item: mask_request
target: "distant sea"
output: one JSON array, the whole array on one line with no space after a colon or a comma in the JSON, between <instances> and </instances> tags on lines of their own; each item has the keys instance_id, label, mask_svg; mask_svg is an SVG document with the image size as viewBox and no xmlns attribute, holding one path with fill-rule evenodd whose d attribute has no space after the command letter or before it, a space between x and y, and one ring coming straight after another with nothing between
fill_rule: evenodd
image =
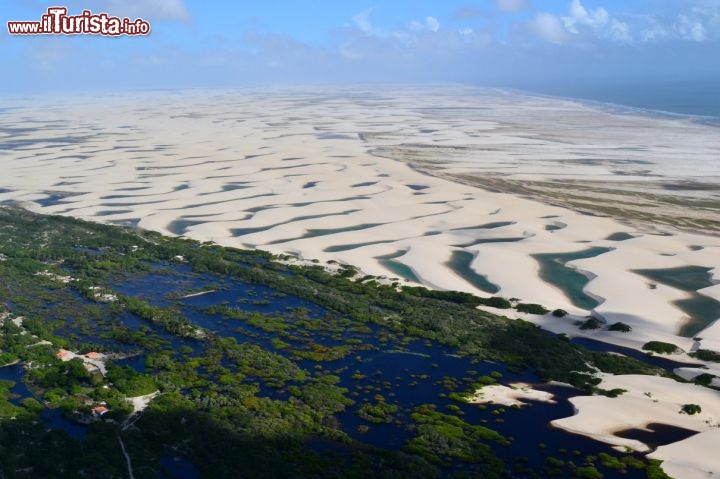
<instances>
[{"instance_id":1,"label":"distant sea","mask_svg":"<svg viewBox=\"0 0 720 479\"><path fill-rule=\"evenodd\" d=\"M577 85L547 86L523 89L543 95L581 100L628 113L635 112L676 116L691 116L704 123L720 126L720 79L713 81L650 83L605 84L582 84L580 81Z\"/></svg>"}]
</instances>

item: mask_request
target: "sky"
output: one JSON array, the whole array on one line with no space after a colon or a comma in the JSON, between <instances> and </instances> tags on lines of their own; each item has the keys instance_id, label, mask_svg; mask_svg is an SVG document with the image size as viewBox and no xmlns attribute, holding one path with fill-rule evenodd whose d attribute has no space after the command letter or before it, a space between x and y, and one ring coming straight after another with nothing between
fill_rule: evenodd
<instances>
[{"instance_id":1,"label":"sky","mask_svg":"<svg viewBox=\"0 0 720 479\"><path fill-rule=\"evenodd\" d=\"M84 10L146 20L152 25L148 36L105 37L94 35L8 35L6 21L37 20L54 4L33 0L1 0L0 9L4 29L0 37L0 93L73 90L141 89L195 87L269 86L321 84L408 83L453 83L567 91L582 85L663 84L720 84L720 0L307 0L303 1L101 0L65 0L70 15Z\"/></svg>"}]
</instances>

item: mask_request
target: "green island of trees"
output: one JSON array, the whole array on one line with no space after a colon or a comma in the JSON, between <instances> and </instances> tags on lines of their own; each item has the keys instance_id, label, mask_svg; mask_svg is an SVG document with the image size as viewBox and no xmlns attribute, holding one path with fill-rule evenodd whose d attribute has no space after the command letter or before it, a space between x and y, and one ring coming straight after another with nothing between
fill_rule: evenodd
<instances>
[{"instance_id":1,"label":"green island of trees","mask_svg":"<svg viewBox=\"0 0 720 479\"><path fill-rule=\"evenodd\" d=\"M645 343L642 347L642 349L648 351L663 354L673 354L680 351L677 345L670 343L659 341L652 341Z\"/></svg>"}]
</instances>

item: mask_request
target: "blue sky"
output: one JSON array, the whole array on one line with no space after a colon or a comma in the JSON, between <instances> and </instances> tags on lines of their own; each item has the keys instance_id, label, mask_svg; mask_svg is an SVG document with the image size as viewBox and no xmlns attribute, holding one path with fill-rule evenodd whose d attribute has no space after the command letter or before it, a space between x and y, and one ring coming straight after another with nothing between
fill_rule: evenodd
<instances>
[{"instance_id":1,"label":"blue sky","mask_svg":"<svg viewBox=\"0 0 720 479\"><path fill-rule=\"evenodd\" d=\"M484 85L502 85L526 88L594 83L702 81L720 81L720 0L333 0L280 1L122 0L66 0L71 15L86 10L149 20L153 29L148 37L44 36L10 36L5 28L0 36L0 67L4 72L0 87L5 92L80 89L150 88L368 83L456 82ZM38 20L50 4L34 0L3 0L0 9L2 20Z\"/></svg>"}]
</instances>

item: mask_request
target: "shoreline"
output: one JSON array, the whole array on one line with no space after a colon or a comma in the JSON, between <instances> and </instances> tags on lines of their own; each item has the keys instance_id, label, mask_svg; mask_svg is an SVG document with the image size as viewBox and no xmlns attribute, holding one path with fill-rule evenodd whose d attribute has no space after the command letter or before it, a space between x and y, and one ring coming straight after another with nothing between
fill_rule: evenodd
<instances>
[{"instance_id":1,"label":"shoreline","mask_svg":"<svg viewBox=\"0 0 720 479\"><path fill-rule=\"evenodd\" d=\"M720 113L715 115L703 115L695 113L686 113L650 108L640 107L614 102L607 100L599 100L587 98L570 96L564 96L544 93L516 88L500 88L498 89L525 95L561 101L571 101L614 114L625 115L633 115L644 116L651 118L678 120L687 120L708 126L715 127L720 127Z\"/></svg>"}]
</instances>

